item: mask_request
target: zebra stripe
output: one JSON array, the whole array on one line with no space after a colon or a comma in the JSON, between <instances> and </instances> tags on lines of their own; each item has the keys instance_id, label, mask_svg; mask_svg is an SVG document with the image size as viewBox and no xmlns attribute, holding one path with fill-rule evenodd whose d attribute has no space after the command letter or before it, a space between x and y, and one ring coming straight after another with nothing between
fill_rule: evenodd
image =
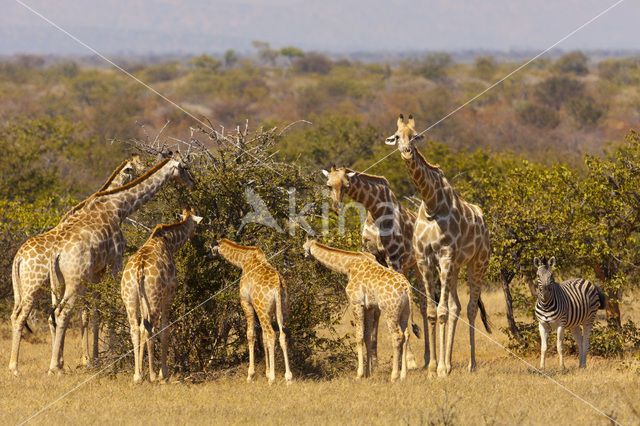
<instances>
[{"instance_id":1,"label":"zebra stripe","mask_svg":"<svg viewBox=\"0 0 640 426\"><path fill-rule=\"evenodd\" d=\"M550 322L554 323L560 321L564 327L571 328L581 325L588 320L592 322L596 315L598 309L604 308L601 304L601 296L596 286L586 279L576 278L558 283L553 281L552 285L551 298L547 303L543 303L539 296L536 305L535 313L538 320L544 322Z\"/></svg>"}]
</instances>

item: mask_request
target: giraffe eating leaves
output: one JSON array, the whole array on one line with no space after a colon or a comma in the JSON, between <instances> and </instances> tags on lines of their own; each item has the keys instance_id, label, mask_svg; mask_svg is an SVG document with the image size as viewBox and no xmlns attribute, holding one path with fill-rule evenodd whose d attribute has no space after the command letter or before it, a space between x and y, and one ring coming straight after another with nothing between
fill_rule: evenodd
<instances>
[{"instance_id":1,"label":"giraffe eating leaves","mask_svg":"<svg viewBox=\"0 0 640 426\"><path fill-rule=\"evenodd\" d=\"M348 283L345 290L355 318L358 353L357 379L370 375L372 367L372 356L371 338L375 311L380 310L384 314L392 340L393 354L391 380L405 379L407 372L407 349L409 338L409 319L412 315L410 285L404 275L378 263L373 255L368 253L344 251L326 246L314 240L307 240L303 246L306 256L310 255L330 269L348 275ZM401 371L398 375L398 365L401 359ZM366 345L366 363L363 359Z\"/></svg>"},{"instance_id":2,"label":"giraffe eating leaves","mask_svg":"<svg viewBox=\"0 0 640 426\"><path fill-rule=\"evenodd\" d=\"M121 295L126 308L133 346L135 363L133 381L138 384L143 379L142 368L145 344L147 348L149 363L149 379L153 382L156 378L154 367L154 336L160 332L161 340L161 361L160 380L166 380L168 376L166 361L168 348L169 311L178 285L173 255L187 240L193 233L197 224L203 219L190 211L185 209L182 213L182 220L176 223L157 226L144 244L128 261L123 273L121 285Z\"/></svg>"},{"instance_id":3,"label":"giraffe eating leaves","mask_svg":"<svg viewBox=\"0 0 640 426\"><path fill-rule=\"evenodd\" d=\"M20 247L13 260L12 275L14 298L14 308L11 316L12 328L12 347L9 368L14 374L18 375L18 362L20 344L23 328L28 327L27 320L33 308L34 304L45 290L49 280L49 254L61 229L86 206L88 199L79 203L67 212L56 227L44 233L31 237ZM98 192L112 189L122 186L135 178L143 169L143 165L140 161L138 156L134 155L130 160L125 160L114 171ZM83 337L83 363L87 363L89 358L88 341ZM87 312L83 309L82 327L81 331L83 336L87 336ZM49 322L53 342L55 335L55 330L52 317Z\"/></svg>"},{"instance_id":4,"label":"giraffe eating leaves","mask_svg":"<svg viewBox=\"0 0 640 426\"><path fill-rule=\"evenodd\" d=\"M271 324L272 320L275 316L279 329L279 341L283 352L285 365L285 381L291 384L292 376L289 365L287 342L287 326L289 313L288 298L286 284L281 274L272 266L268 262L262 250L258 247L242 246L226 239L221 239L216 246L212 248L212 255L220 255L235 266L242 269L242 275L240 281L240 294L241 304L245 314L247 323L247 336L249 351L249 365L247 381L251 381L255 373L254 353L255 341L255 314L263 331L263 339L266 367L266 375L270 383L275 382L275 333Z\"/></svg>"}]
</instances>

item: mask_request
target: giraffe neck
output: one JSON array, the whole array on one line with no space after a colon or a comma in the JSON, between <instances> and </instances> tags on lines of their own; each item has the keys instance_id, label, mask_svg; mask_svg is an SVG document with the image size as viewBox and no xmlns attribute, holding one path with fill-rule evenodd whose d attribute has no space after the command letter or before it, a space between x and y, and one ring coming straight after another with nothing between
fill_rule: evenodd
<instances>
[{"instance_id":1,"label":"giraffe neck","mask_svg":"<svg viewBox=\"0 0 640 426\"><path fill-rule=\"evenodd\" d=\"M260 248L247 246L242 246L225 239L224 239L219 242L218 253L236 267L243 268L246 261L251 258L257 256L265 257L262 251Z\"/></svg>"},{"instance_id":2,"label":"giraffe neck","mask_svg":"<svg viewBox=\"0 0 640 426\"><path fill-rule=\"evenodd\" d=\"M362 258L359 252L350 252L332 248L316 242L313 242L309 249L312 256L326 267L336 272L348 274L353 261Z\"/></svg>"},{"instance_id":3,"label":"giraffe neck","mask_svg":"<svg viewBox=\"0 0 640 426\"><path fill-rule=\"evenodd\" d=\"M407 157L402 155L414 183L418 189L427 213L434 215L442 211L448 211L453 204L453 199L455 196L455 192L439 168L428 163L414 145L412 146L410 153Z\"/></svg>"},{"instance_id":4,"label":"giraffe neck","mask_svg":"<svg viewBox=\"0 0 640 426\"><path fill-rule=\"evenodd\" d=\"M109 178L98 191L107 191L112 190L129 182L130 176L128 173L124 172L124 168L130 163L127 159L125 161L121 163L119 167L115 169L111 176ZM67 212L65 214L61 219L59 223L61 224L67 222L76 212L84 207L87 203L88 199L83 200Z\"/></svg>"},{"instance_id":5,"label":"giraffe neck","mask_svg":"<svg viewBox=\"0 0 640 426\"><path fill-rule=\"evenodd\" d=\"M361 203L374 218L374 219L383 215L390 209L395 208L398 204L397 199L386 182L378 178L371 178L357 174L349 179L350 185L345 188L345 193L355 201Z\"/></svg>"},{"instance_id":6,"label":"giraffe neck","mask_svg":"<svg viewBox=\"0 0 640 426\"><path fill-rule=\"evenodd\" d=\"M153 196L174 174L177 166L176 160L170 159L164 161L141 177L126 185L112 190L97 193L96 197L102 200L111 202L114 207L121 222L128 216L137 210Z\"/></svg>"},{"instance_id":7,"label":"giraffe neck","mask_svg":"<svg viewBox=\"0 0 640 426\"><path fill-rule=\"evenodd\" d=\"M150 238L159 237L163 238L169 251L173 252L179 249L187 240L191 235L195 226L195 223L190 215L185 220L173 224L158 226Z\"/></svg>"}]
</instances>

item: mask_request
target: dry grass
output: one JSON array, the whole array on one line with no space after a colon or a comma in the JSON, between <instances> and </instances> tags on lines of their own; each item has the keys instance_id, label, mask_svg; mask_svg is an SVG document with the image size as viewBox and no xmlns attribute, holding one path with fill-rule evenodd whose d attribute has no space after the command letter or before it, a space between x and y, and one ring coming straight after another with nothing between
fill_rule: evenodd
<instances>
[{"instance_id":1,"label":"dry grass","mask_svg":"<svg viewBox=\"0 0 640 426\"><path fill-rule=\"evenodd\" d=\"M609 420L546 378L531 371L527 366L481 335L477 335L478 372L471 374L466 372L468 353L468 329L460 320L454 355L454 370L449 378L430 380L424 370L411 371L404 383L389 383L391 349L386 327L381 327L380 344L381 364L370 380L354 381L351 374L329 381L296 380L290 387L284 384L282 366L278 365L278 383L270 387L262 374L254 383L247 384L244 379L245 369L202 384L173 383L166 385L132 385L130 373L96 377L33 419L37 423L115 423L119 424L156 423L184 424L257 423L313 424L320 423L429 424L514 424L568 423L603 424ZM563 373L557 370L557 358L553 355L548 364L551 377L623 424L637 424L640 420L640 375L621 361L589 358L587 370L578 371L576 356L570 356L567 362L568 372ZM45 375L50 353L48 338L45 333L40 343L24 344L20 377L13 377L5 367L0 374L2 424L11 424L25 420L90 377L91 373L78 369L56 378ZM484 296L496 330L491 337L503 344L506 338L496 328L505 325L501 292ZM5 323L0 330L0 360L7 363L10 347L9 328ZM68 364L74 364L79 358L78 334L72 334L66 347ZM626 303L627 310L637 321L638 309ZM421 360L422 352L414 337L412 346ZM344 331L351 331L346 317ZM535 365L538 359L528 358ZM415 321L421 324L418 313Z\"/></svg>"}]
</instances>

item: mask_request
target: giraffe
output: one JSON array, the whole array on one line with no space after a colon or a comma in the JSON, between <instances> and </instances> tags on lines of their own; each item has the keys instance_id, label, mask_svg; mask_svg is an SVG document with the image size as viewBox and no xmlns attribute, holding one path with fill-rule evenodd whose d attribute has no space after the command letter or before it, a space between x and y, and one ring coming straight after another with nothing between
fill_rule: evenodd
<instances>
[{"instance_id":1,"label":"giraffe","mask_svg":"<svg viewBox=\"0 0 640 426\"><path fill-rule=\"evenodd\" d=\"M460 305L457 292L457 279L461 268L466 266L470 291L467 313L469 324L470 351L469 372L476 369L474 323L478 307L481 312L481 317L486 329L490 332L484 307L480 297L483 277L488 266L490 251L489 233L481 208L463 200L455 191L438 166L429 164L416 148L413 141L422 137L416 133L414 120L411 115L406 125L401 114L397 121L397 132L386 140L386 144L396 144L422 199L415 225L413 243L417 264L423 279L428 300L427 314L430 328L430 350L429 373L432 377L436 373L435 334L436 314L439 331L440 352L437 367L438 376L447 376L451 369L451 355ZM438 271L441 284L441 294L436 312L433 272L434 266Z\"/></svg>"},{"instance_id":2,"label":"giraffe","mask_svg":"<svg viewBox=\"0 0 640 426\"><path fill-rule=\"evenodd\" d=\"M123 272L121 284L121 295L126 308L134 351L135 366L133 383L139 383L143 380L142 367L145 343L149 357L149 378L151 382L157 380L154 368L154 348L155 334L160 333L161 339L161 361L160 380L166 380L168 376L166 363L169 329L169 310L174 299L178 283L172 254L181 248L194 231L196 226L203 218L192 214L191 210L183 209L181 221L172 224L158 225L144 244L135 254L130 257Z\"/></svg>"},{"instance_id":3,"label":"giraffe","mask_svg":"<svg viewBox=\"0 0 640 426\"><path fill-rule=\"evenodd\" d=\"M227 239L221 239L211 252L215 256L220 255L235 266L242 269L242 275L240 281L240 294L241 304L245 314L247 323L247 336L249 352L249 365L247 381L252 381L255 371L254 356L255 338L255 314L258 318L262 331L266 368L266 375L270 384L275 381L275 333L271 324L274 315L279 328L279 342L284 356L286 384L291 384L292 376L289 365L287 342L288 331L287 327L289 312L287 288L283 277L274 267L269 264L262 250L258 247L242 246Z\"/></svg>"},{"instance_id":4,"label":"giraffe","mask_svg":"<svg viewBox=\"0 0 640 426\"><path fill-rule=\"evenodd\" d=\"M121 222L145 203L170 179L176 180L191 189L194 183L188 172L188 167L179 153L163 160L137 179L121 187L97 193L87 201L87 205L62 228L56 239L49 258L50 279L54 301L54 316L55 336L49 373L61 372L65 333L70 317L70 313L78 298L83 298L86 288L84 282L97 283L108 265L115 277L122 268L125 240L121 228Z\"/></svg>"},{"instance_id":5,"label":"giraffe","mask_svg":"<svg viewBox=\"0 0 640 426\"><path fill-rule=\"evenodd\" d=\"M367 209L367 218L363 227L361 248L374 255L379 263L405 275L406 276L410 268L415 267L416 262L413 250L413 233L416 214L399 203L386 178L358 172L344 167L336 168L332 167L330 171L322 170L323 174L327 177L327 185L330 189L333 207L339 213L342 208L342 200L344 193ZM426 298L420 293L420 306L423 317L425 333L425 351L424 358L426 366L429 358L429 349L427 329ZM372 343L372 351L373 363L377 363L377 335L379 316L379 311L375 311L373 324ZM414 355L409 346L407 355L409 370L417 367ZM415 270L419 288L423 286L419 272Z\"/></svg>"},{"instance_id":6,"label":"giraffe","mask_svg":"<svg viewBox=\"0 0 640 426\"><path fill-rule=\"evenodd\" d=\"M49 283L48 256L57 235L62 227L85 206L87 199L77 204L64 215L57 226L46 232L29 238L18 250L13 260L12 269L12 275L14 298L14 306L11 317L12 327L12 349L10 359L9 368L16 376L18 373L18 361L20 344L23 328L29 328L27 320L32 311L34 304L45 290ZM114 171L98 192L116 188L129 182L140 172L143 166L138 156L134 155L130 160L123 161ZM83 346L83 363L88 362L88 344ZM53 340L55 331L50 317L49 324ZM83 318L82 334L86 334L86 322Z\"/></svg>"},{"instance_id":7,"label":"giraffe","mask_svg":"<svg viewBox=\"0 0 640 426\"><path fill-rule=\"evenodd\" d=\"M355 318L358 355L357 379L370 375L373 366L371 340L374 312L380 310L384 314L392 340L393 354L391 380L405 379L407 372L407 347L409 339L409 319L412 315L410 284L404 275L377 262L374 256L369 253L345 251L326 246L314 240L307 240L303 246L305 256L312 256L326 267L336 272L348 275L348 283L345 290ZM402 364L400 374L398 374L399 359ZM365 345L367 354L366 365L364 361Z\"/></svg>"}]
</instances>

